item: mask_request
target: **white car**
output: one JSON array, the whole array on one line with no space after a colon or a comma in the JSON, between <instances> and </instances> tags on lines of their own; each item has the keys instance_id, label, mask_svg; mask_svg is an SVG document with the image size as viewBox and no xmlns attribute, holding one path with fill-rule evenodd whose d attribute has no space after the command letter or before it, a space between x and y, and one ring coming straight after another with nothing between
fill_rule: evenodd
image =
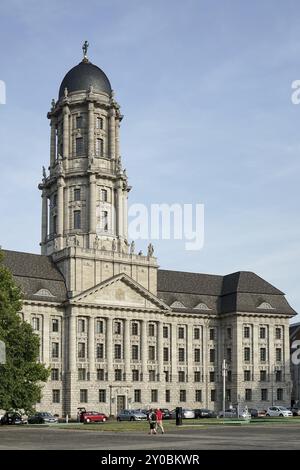
<instances>
[{"instance_id":1,"label":"white car","mask_svg":"<svg viewBox=\"0 0 300 470\"><path fill-rule=\"evenodd\" d=\"M292 417L293 415L293 413L285 407L281 406L271 406L273 407L269 407L267 411L266 416L271 417L269 416L286 417Z\"/></svg>"},{"instance_id":2,"label":"white car","mask_svg":"<svg viewBox=\"0 0 300 470\"><path fill-rule=\"evenodd\" d=\"M224 411L220 411L218 415L218 417L223 418L223 417L228 418L236 418L251 419L251 415L248 410L244 409L246 410L241 409L239 412L239 417L238 414L237 409L233 408L231 409L226 409L224 413Z\"/></svg>"}]
</instances>

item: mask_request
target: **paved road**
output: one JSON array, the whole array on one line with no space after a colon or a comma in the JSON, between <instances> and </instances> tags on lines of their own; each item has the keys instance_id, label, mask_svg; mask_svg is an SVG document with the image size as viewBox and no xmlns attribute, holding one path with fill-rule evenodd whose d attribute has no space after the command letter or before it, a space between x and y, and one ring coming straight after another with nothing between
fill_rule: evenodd
<instances>
[{"instance_id":1,"label":"paved road","mask_svg":"<svg viewBox=\"0 0 300 470\"><path fill-rule=\"evenodd\" d=\"M269 449L300 449L300 424L291 425L259 425L231 427L227 426L185 427L173 430L168 434L152 436L134 432L128 434L98 431L68 430L52 427L41 428L5 426L0 427L0 450L9 449L19 449L24 450L31 449L38 450L55 449L72 450L76 449L81 450L148 450L152 449L169 450L178 450L183 449L187 450L220 449L252 449L256 450Z\"/></svg>"}]
</instances>

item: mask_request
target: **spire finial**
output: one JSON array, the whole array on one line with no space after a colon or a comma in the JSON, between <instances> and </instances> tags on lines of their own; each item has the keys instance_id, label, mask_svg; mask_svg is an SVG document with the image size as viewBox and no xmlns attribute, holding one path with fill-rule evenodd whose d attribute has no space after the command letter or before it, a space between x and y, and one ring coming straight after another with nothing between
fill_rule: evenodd
<instances>
[{"instance_id":1,"label":"spire finial","mask_svg":"<svg viewBox=\"0 0 300 470\"><path fill-rule=\"evenodd\" d=\"M82 47L83 53L83 60L88 60L87 53L87 49L88 51L89 44L87 40L86 39Z\"/></svg>"}]
</instances>

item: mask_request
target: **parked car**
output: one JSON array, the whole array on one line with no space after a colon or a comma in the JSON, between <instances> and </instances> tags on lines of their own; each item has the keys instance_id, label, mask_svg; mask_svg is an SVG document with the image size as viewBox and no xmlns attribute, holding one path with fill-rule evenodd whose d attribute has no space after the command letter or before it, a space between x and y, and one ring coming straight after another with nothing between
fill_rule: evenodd
<instances>
[{"instance_id":1,"label":"parked car","mask_svg":"<svg viewBox=\"0 0 300 470\"><path fill-rule=\"evenodd\" d=\"M249 408L248 410L251 415L252 418L265 417L266 415L266 410L260 410L256 408Z\"/></svg>"},{"instance_id":2,"label":"parked car","mask_svg":"<svg viewBox=\"0 0 300 470\"><path fill-rule=\"evenodd\" d=\"M53 423L57 423L58 421L58 419L48 412L38 412L28 418L28 423L31 424L40 424Z\"/></svg>"},{"instance_id":3,"label":"parked car","mask_svg":"<svg viewBox=\"0 0 300 470\"><path fill-rule=\"evenodd\" d=\"M300 408L296 406L292 406L294 407L290 408L291 412L292 412L293 416L300 416Z\"/></svg>"},{"instance_id":4,"label":"parked car","mask_svg":"<svg viewBox=\"0 0 300 470\"><path fill-rule=\"evenodd\" d=\"M20 413L12 411L13 412L7 412L2 416L1 421L1 425L18 425L27 424L27 419L22 417Z\"/></svg>"},{"instance_id":5,"label":"parked car","mask_svg":"<svg viewBox=\"0 0 300 470\"><path fill-rule=\"evenodd\" d=\"M237 418L250 419L251 417L251 415L247 409L243 409L239 410L239 414L237 410L238 409L232 408L230 409L226 409L224 412L223 410L219 412L218 417L221 418Z\"/></svg>"},{"instance_id":6,"label":"parked car","mask_svg":"<svg viewBox=\"0 0 300 470\"><path fill-rule=\"evenodd\" d=\"M117 416L117 421L136 421L147 420L147 414L137 410L130 410L126 409L120 411Z\"/></svg>"},{"instance_id":7,"label":"parked car","mask_svg":"<svg viewBox=\"0 0 300 470\"><path fill-rule=\"evenodd\" d=\"M292 411L291 411L285 407L281 406L271 406L273 407L269 407L266 414L267 417L277 416L278 417L292 417L293 415Z\"/></svg>"},{"instance_id":8,"label":"parked car","mask_svg":"<svg viewBox=\"0 0 300 470\"><path fill-rule=\"evenodd\" d=\"M195 416L195 418L216 418L217 416L217 415L214 411L207 409L196 409L194 410Z\"/></svg>"},{"instance_id":9,"label":"parked car","mask_svg":"<svg viewBox=\"0 0 300 470\"><path fill-rule=\"evenodd\" d=\"M163 419L171 419L171 413L169 409L165 409L161 408L161 410L163 414Z\"/></svg>"},{"instance_id":10,"label":"parked car","mask_svg":"<svg viewBox=\"0 0 300 470\"><path fill-rule=\"evenodd\" d=\"M183 408L182 411L182 418L189 419L195 418L195 414L194 410L193 410L189 408ZM176 417L176 409L175 409L170 412L171 416L171 419L175 419Z\"/></svg>"},{"instance_id":11,"label":"parked car","mask_svg":"<svg viewBox=\"0 0 300 470\"><path fill-rule=\"evenodd\" d=\"M108 420L108 416L103 413L95 411L82 411L80 414L80 422L82 422L86 424L90 423L101 422L105 422Z\"/></svg>"}]
</instances>

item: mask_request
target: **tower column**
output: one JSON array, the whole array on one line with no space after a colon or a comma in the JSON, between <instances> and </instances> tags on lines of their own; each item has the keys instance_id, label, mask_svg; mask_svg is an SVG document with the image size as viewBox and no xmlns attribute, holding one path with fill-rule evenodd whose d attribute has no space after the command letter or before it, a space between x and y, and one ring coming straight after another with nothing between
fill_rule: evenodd
<instances>
[{"instance_id":1,"label":"tower column","mask_svg":"<svg viewBox=\"0 0 300 470\"><path fill-rule=\"evenodd\" d=\"M70 113L68 104L67 106L66 104L63 109L63 158L68 160L69 156L69 113Z\"/></svg>"},{"instance_id":2,"label":"tower column","mask_svg":"<svg viewBox=\"0 0 300 470\"><path fill-rule=\"evenodd\" d=\"M124 345L125 349L124 351L125 367L126 381L129 381L131 368L130 366L131 362L130 352L130 320L126 319L125 321L124 336Z\"/></svg>"},{"instance_id":3,"label":"tower column","mask_svg":"<svg viewBox=\"0 0 300 470\"><path fill-rule=\"evenodd\" d=\"M126 189L123 194L123 231L125 239L128 239L128 194Z\"/></svg>"},{"instance_id":4,"label":"tower column","mask_svg":"<svg viewBox=\"0 0 300 470\"><path fill-rule=\"evenodd\" d=\"M89 229L90 233L96 233L96 177L94 174L90 174L89 181Z\"/></svg>"},{"instance_id":5,"label":"tower column","mask_svg":"<svg viewBox=\"0 0 300 470\"><path fill-rule=\"evenodd\" d=\"M94 103L89 101L88 106L88 155L90 159L94 154L95 152L94 143Z\"/></svg>"},{"instance_id":6,"label":"tower column","mask_svg":"<svg viewBox=\"0 0 300 470\"><path fill-rule=\"evenodd\" d=\"M109 123L109 139L110 157L111 159L115 159L116 157L115 142L116 144L116 137L115 115L115 110L113 107L110 112Z\"/></svg>"},{"instance_id":7,"label":"tower column","mask_svg":"<svg viewBox=\"0 0 300 470\"><path fill-rule=\"evenodd\" d=\"M92 376L95 371L95 349L94 345L95 341L94 340L95 336L94 327L94 317L90 316L88 320L88 354L89 364L90 380L94 380Z\"/></svg>"},{"instance_id":8,"label":"tower column","mask_svg":"<svg viewBox=\"0 0 300 470\"><path fill-rule=\"evenodd\" d=\"M57 235L61 237L63 235L64 219L64 189L65 185L64 180L62 176L60 176L57 183L57 211L58 209L57 216Z\"/></svg>"},{"instance_id":9,"label":"tower column","mask_svg":"<svg viewBox=\"0 0 300 470\"><path fill-rule=\"evenodd\" d=\"M45 189L43 189L42 194L42 219L41 236L41 240L42 244L46 243L47 242L48 228L48 200Z\"/></svg>"},{"instance_id":10,"label":"tower column","mask_svg":"<svg viewBox=\"0 0 300 470\"><path fill-rule=\"evenodd\" d=\"M146 320L142 320L141 325L141 354L142 364L143 382L147 381L148 377L147 360L147 324Z\"/></svg>"},{"instance_id":11,"label":"tower column","mask_svg":"<svg viewBox=\"0 0 300 470\"><path fill-rule=\"evenodd\" d=\"M112 320L112 318L107 318L106 327L106 354L107 362L108 382L109 382L113 380L113 350L112 329L113 325Z\"/></svg>"},{"instance_id":12,"label":"tower column","mask_svg":"<svg viewBox=\"0 0 300 470\"><path fill-rule=\"evenodd\" d=\"M75 312L71 312L70 316L69 317L69 336L68 341L69 363L69 371L73 373L76 369L76 351L77 347L76 330L76 319Z\"/></svg>"},{"instance_id":13,"label":"tower column","mask_svg":"<svg viewBox=\"0 0 300 470\"><path fill-rule=\"evenodd\" d=\"M158 333L158 339L157 343L158 349L158 367L159 381L162 382L164 378L163 369L163 322L161 321L159 321L157 325Z\"/></svg>"},{"instance_id":14,"label":"tower column","mask_svg":"<svg viewBox=\"0 0 300 470\"><path fill-rule=\"evenodd\" d=\"M120 122L118 118L116 119L115 120L115 158L118 159L120 155L120 145L119 132Z\"/></svg>"},{"instance_id":15,"label":"tower column","mask_svg":"<svg viewBox=\"0 0 300 470\"><path fill-rule=\"evenodd\" d=\"M118 236L121 238L123 238L123 196L122 185L122 181L120 181L117 188L117 224Z\"/></svg>"},{"instance_id":16,"label":"tower column","mask_svg":"<svg viewBox=\"0 0 300 470\"><path fill-rule=\"evenodd\" d=\"M54 167L56 158L56 121L54 117L52 117L51 120L50 124L51 128L50 135L50 167Z\"/></svg>"}]
</instances>

